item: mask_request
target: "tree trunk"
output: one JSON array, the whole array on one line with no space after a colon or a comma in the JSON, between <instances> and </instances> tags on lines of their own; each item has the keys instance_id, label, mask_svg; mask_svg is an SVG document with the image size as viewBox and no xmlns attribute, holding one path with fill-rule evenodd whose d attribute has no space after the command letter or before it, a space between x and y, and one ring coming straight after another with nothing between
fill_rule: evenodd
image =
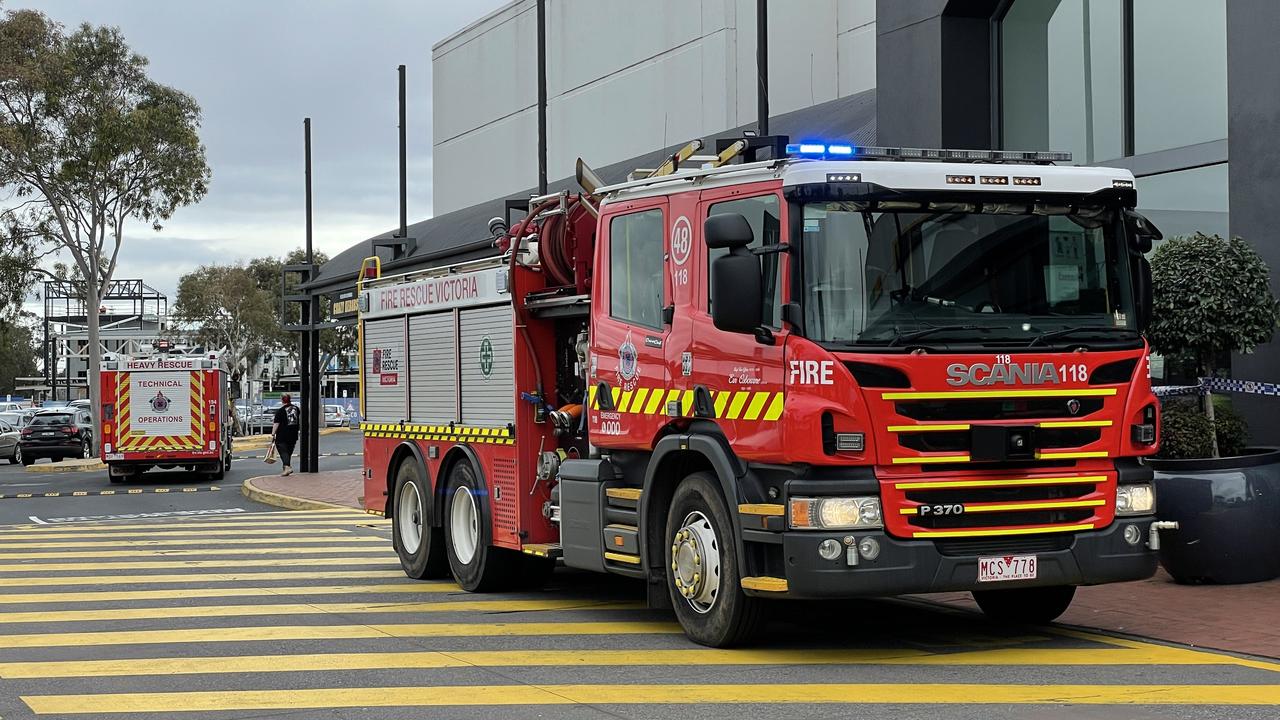
<instances>
[{"instance_id":1,"label":"tree trunk","mask_svg":"<svg viewBox=\"0 0 1280 720\"><path fill-rule=\"evenodd\" d=\"M1206 389L1202 395L1203 409L1209 424L1212 453L1213 458L1219 457L1220 453L1216 435L1216 424L1212 393ZM1203 363L1201 367L1202 371L1201 378L1213 378L1213 370L1208 363Z\"/></svg>"},{"instance_id":2,"label":"tree trunk","mask_svg":"<svg viewBox=\"0 0 1280 720\"><path fill-rule=\"evenodd\" d=\"M93 300L92 304L87 303L86 316L88 331L88 365L86 377L93 428L93 448L96 453L101 453L102 423L102 413L99 375L101 367L100 336L100 319L98 311L100 306L101 284L86 282L86 300Z\"/></svg>"}]
</instances>

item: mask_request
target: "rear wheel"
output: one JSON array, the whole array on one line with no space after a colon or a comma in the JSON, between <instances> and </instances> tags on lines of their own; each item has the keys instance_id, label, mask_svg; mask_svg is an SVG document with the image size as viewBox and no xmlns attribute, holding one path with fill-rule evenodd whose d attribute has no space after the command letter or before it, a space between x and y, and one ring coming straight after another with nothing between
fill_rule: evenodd
<instances>
[{"instance_id":1,"label":"rear wheel","mask_svg":"<svg viewBox=\"0 0 1280 720\"><path fill-rule=\"evenodd\" d=\"M445 577L449 568L445 555L443 531L439 528L432 527L427 500L430 492L417 464L413 459L407 459L397 467L394 511L392 515L392 531L393 543L407 576L418 579L432 579Z\"/></svg>"},{"instance_id":2,"label":"rear wheel","mask_svg":"<svg viewBox=\"0 0 1280 720\"><path fill-rule=\"evenodd\" d=\"M18 464L29 465L30 463L25 461L21 449L20 445L15 444L14 453L11 459L11 463Z\"/></svg>"},{"instance_id":3,"label":"rear wheel","mask_svg":"<svg viewBox=\"0 0 1280 720\"><path fill-rule=\"evenodd\" d=\"M512 581L520 558L514 551L491 546L491 518L487 497L470 464L464 461L455 464L451 470L444 502L445 532L448 560L454 579L465 590L472 592L483 592L495 590Z\"/></svg>"},{"instance_id":4,"label":"rear wheel","mask_svg":"<svg viewBox=\"0 0 1280 720\"><path fill-rule=\"evenodd\" d=\"M82 439L81 443L80 456L81 459L89 459L92 455L92 446L91 439L86 437Z\"/></svg>"},{"instance_id":5,"label":"rear wheel","mask_svg":"<svg viewBox=\"0 0 1280 720\"><path fill-rule=\"evenodd\" d=\"M736 555L730 516L716 479L708 473L699 472L686 477L676 489L667 515L665 552L667 585L677 618L689 638L700 644L715 647L728 647L748 641L760 623L763 601L745 594L741 587L741 572Z\"/></svg>"},{"instance_id":6,"label":"rear wheel","mask_svg":"<svg viewBox=\"0 0 1280 720\"><path fill-rule=\"evenodd\" d=\"M1076 590L1075 586L1052 586L1042 587L1018 588L1003 590L972 591L973 598L986 616L994 620L1030 624L1046 624L1052 622L1066 611L1072 600Z\"/></svg>"}]
</instances>

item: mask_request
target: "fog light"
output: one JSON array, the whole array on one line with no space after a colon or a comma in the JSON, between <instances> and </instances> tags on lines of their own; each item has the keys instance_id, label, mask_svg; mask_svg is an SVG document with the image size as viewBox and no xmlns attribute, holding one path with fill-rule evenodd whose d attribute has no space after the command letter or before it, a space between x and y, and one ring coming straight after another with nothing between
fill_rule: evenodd
<instances>
[{"instance_id":1,"label":"fog light","mask_svg":"<svg viewBox=\"0 0 1280 720\"><path fill-rule=\"evenodd\" d=\"M858 549L861 556L868 561L872 561L876 559L880 552L880 546L877 540L871 537L864 537L858 544Z\"/></svg>"},{"instance_id":2,"label":"fog light","mask_svg":"<svg viewBox=\"0 0 1280 720\"><path fill-rule=\"evenodd\" d=\"M819 544L818 551L819 555L824 559L829 560L834 560L841 554L841 546L839 542L833 539L828 539Z\"/></svg>"},{"instance_id":3,"label":"fog light","mask_svg":"<svg viewBox=\"0 0 1280 720\"><path fill-rule=\"evenodd\" d=\"M1124 528L1123 535L1124 539L1128 544L1137 546L1141 539L1141 530L1135 525L1128 525Z\"/></svg>"}]
</instances>

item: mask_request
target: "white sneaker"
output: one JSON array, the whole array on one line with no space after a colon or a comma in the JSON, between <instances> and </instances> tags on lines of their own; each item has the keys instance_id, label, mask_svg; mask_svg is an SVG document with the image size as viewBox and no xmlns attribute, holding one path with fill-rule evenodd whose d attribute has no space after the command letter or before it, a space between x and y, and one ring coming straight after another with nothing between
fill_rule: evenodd
<instances>
[{"instance_id":1,"label":"white sneaker","mask_svg":"<svg viewBox=\"0 0 1280 720\"><path fill-rule=\"evenodd\" d=\"M293 469L289 466L284 466L281 475L286 476L293 474Z\"/></svg>"}]
</instances>

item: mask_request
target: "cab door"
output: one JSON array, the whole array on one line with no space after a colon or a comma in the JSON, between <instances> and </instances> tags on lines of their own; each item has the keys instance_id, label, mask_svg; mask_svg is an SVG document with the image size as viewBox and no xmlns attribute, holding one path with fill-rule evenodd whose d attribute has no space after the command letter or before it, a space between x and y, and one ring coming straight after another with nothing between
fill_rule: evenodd
<instances>
[{"instance_id":1,"label":"cab door","mask_svg":"<svg viewBox=\"0 0 1280 720\"><path fill-rule=\"evenodd\" d=\"M762 183L703 191L693 216L695 229L692 253L696 259L693 299L689 314L691 328L683 364L674 365L682 376L672 379L675 386L698 393L698 386L705 387L712 401L715 420L743 459L765 459L780 449L780 434L776 432L784 407L784 348L787 334L782 321L782 308L787 291L789 255L775 250L785 242L787 208L777 183ZM771 251L759 254L764 300L759 324L772 335L772 343L761 342L756 335L718 330L712 320L710 298L710 266L724 250L708 250L702 235L703 224L709 215L740 213L753 228L752 250Z\"/></svg>"},{"instance_id":2,"label":"cab door","mask_svg":"<svg viewBox=\"0 0 1280 720\"><path fill-rule=\"evenodd\" d=\"M597 252L592 298L591 349L588 372L591 401L587 417L593 444L603 447L649 449L666 416L665 411L669 381L665 352L669 331L671 294L664 268L669 246L666 230L668 215L666 198L655 198L609 205L601 218L600 242L604 249Z\"/></svg>"}]
</instances>

